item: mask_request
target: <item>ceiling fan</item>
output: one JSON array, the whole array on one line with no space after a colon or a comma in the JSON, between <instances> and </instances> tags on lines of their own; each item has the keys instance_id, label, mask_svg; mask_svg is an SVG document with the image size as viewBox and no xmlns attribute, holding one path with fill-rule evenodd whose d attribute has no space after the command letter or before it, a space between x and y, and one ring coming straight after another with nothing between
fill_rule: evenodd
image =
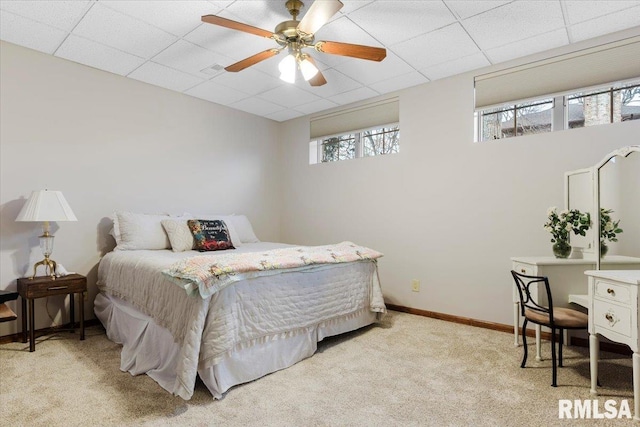
<instances>
[{"instance_id":1,"label":"ceiling fan","mask_svg":"<svg viewBox=\"0 0 640 427\"><path fill-rule=\"evenodd\" d=\"M307 82L312 86L321 86L327 83L326 79L318 69L312 57L302 49L312 48L319 52L381 62L386 56L386 49L382 48L330 41L315 41L314 34L334 15L342 8L343 4L340 0L316 0L311 6L300 22L296 19L304 5L301 0L287 0L285 6L294 19L282 22L276 26L274 32L269 31L214 15L208 15L202 16L202 21L208 23L272 39L277 43L280 47L265 50L226 67L225 71L238 72L278 54L286 49L289 54L279 63L280 79L294 84L298 68Z\"/></svg>"}]
</instances>

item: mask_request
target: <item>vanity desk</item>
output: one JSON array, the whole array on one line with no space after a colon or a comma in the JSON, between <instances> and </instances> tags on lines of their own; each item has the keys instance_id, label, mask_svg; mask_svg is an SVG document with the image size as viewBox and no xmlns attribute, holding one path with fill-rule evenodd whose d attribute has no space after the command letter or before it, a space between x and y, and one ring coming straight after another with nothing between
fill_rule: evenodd
<instances>
[{"instance_id":1,"label":"vanity desk","mask_svg":"<svg viewBox=\"0 0 640 427\"><path fill-rule=\"evenodd\" d=\"M613 341L628 345L633 352L632 361L633 370L634 420L640 420L640 344L638 316L639 302L640 270L591 270L585 272L589 282L588 288L589 318L588 328L589 336L590 362L591 394L597 395L598 362L599 356L599 334Z\"/></svg>"},{"instance_id":2,"label":"vanity desk","mask_svg":"<svg viewBox=\"0 0 640 427\"><path fill-rule=\"evenodd\" d=\"M534 276L548 276L555 307L569 307L569 303L575 303L588 308L587 281L584 271L596 269L596 257L591 257L580 259L562 259L551 256L549 257L511 257L512 269L519 273ZM601 268L607 270L640 270L640 258L617 255L606 256L601 261ZM514 309L514 333L515 345L519 346L520 304L516 288L512 284ZM534 290L534 296L538 302L547 303L544 286ZM540 326L536 324L536 360L542 360L540 349Z\"/></svg>"}]
</instances>

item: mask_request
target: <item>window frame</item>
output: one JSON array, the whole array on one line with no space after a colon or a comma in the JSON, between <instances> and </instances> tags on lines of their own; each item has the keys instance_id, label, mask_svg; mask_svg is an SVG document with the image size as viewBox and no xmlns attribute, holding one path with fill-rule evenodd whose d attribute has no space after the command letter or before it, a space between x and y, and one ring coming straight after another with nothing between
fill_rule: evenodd
<instances>
[{"instance_id":1,"label":"window frame","mask_svg":"<svg viewBox=\"0 0 640 427\"><path fill-rule=\"evenodd\" d=\"M529 106L545 104L551 100L552 105L551 112L551 125L550 132L568 129L581 128L586 126L570 127L569 106L571 100L575 99L604 94L609 94L609 123L601 123L597 125L617 123L614 116L614 94L629 89L640 88L640 79L633 79L627 81L610 83L592 88L577 90L557 95L547 95L525 100L515 101L496 106L490 106L474 111L474 143L481 143L510 138L548 132L541 132L518 134L517 129L517 109ZM507 111L512 111L514 115L513 120L513 134L496 138L483 140L484 124L483 120L486 115L503 113ZM628 121L621 117L620 122Z\"/></svg>"},{"instance_id":2,"label":"window frame","mask_svg":"<svg viewBox=\"0 0 640 427\"><path fill-rule=\"evenodd\" d=\"M400 150L399 148L400 132L400 122L394 122L392 123L382 124L369 127L363 129L346 132L334 135L328 135L310 141L310 153L314 146L316 151L315 156L310 154L310 164L315 164L334 163L347 160L374 157L390 154L398 154ZM376 130L383 130L383 134L389 134L393 132L386 129L396 128L398 136L398 150L394 152L387 152L371 155L365 155L363 132ZM326 141L332 138L339 138L353 134L355 144L354 157L341 159L333 160L325 161L324 152L324 148ZM338 141L331 143L340 143Z\"/></svg>"}]
</instances>

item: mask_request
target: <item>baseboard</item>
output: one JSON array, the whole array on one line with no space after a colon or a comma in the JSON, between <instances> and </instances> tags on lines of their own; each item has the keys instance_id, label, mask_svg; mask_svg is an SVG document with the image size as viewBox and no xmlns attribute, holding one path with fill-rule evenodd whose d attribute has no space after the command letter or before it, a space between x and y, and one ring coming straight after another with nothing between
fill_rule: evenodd
<instances>
[{"instance_id":1,"label":"baseboard","mask_svg":"<svg viewBox=\"0 0 640 427\"><path fill-rule=\"evenodd\" d=\"M67 325L59 327L51 327L39 329L38 328L35 332L36 337L40 336L69 330ZM0 344L4 344L14 342L22 342L22 332L17 333L3 336L0 337ZM98 319L90 319L84 321L85 327L95 326L101 324ZM79 328L79 324L76 322L76 328Z\"/></svg>"},{"instance_id":2,"label":"baseboard","mask_svg":"<svg viewBox=\"0 0 640 427\"><path fill-rule=\"evenodd\" d=\"M387 308L391 310L428 317L450 322L462 324L509 333L513 334L514 328L510 325L447 314L390 304L386 304ZM627 355L633 354L628 346L620 344L604 342L600 341L600 350L613 353ZM571 337L571 345L589 348L588 339L576 337ZM551 340L551 332L541 332L541 338L547 340ZM527 329L527 337L535 337L535 330ZM520 334L522 334L522 328L520 328Z\"/></svg>"}]
</instances>

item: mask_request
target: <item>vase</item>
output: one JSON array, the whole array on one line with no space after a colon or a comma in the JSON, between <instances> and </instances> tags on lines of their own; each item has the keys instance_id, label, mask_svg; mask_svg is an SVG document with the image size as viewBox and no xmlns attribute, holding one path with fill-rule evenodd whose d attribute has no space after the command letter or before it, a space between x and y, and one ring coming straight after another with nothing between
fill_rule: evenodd
<instances>
[{"instance_id":1,"label":"vase","mask_svg":"<svg viewBox=\"0 0 640 427\"><path fill-rule=\"evenodd\" d=\"M552 247L553 252L556 258L568 258L571 252L571 247L567 242L563 241L559 241L555 243L554 243Z\"/></svg>"},{"instance_id":2,"label":"vase","mask_svg":"<svg viewBox=\"0 0 640 427\"><path fill-rule=\"evenodd\" d=\"M602 259L606 255L608 251L608 247L604 242L600 242L600 256Z\"/></svg>"}]
</instances>

